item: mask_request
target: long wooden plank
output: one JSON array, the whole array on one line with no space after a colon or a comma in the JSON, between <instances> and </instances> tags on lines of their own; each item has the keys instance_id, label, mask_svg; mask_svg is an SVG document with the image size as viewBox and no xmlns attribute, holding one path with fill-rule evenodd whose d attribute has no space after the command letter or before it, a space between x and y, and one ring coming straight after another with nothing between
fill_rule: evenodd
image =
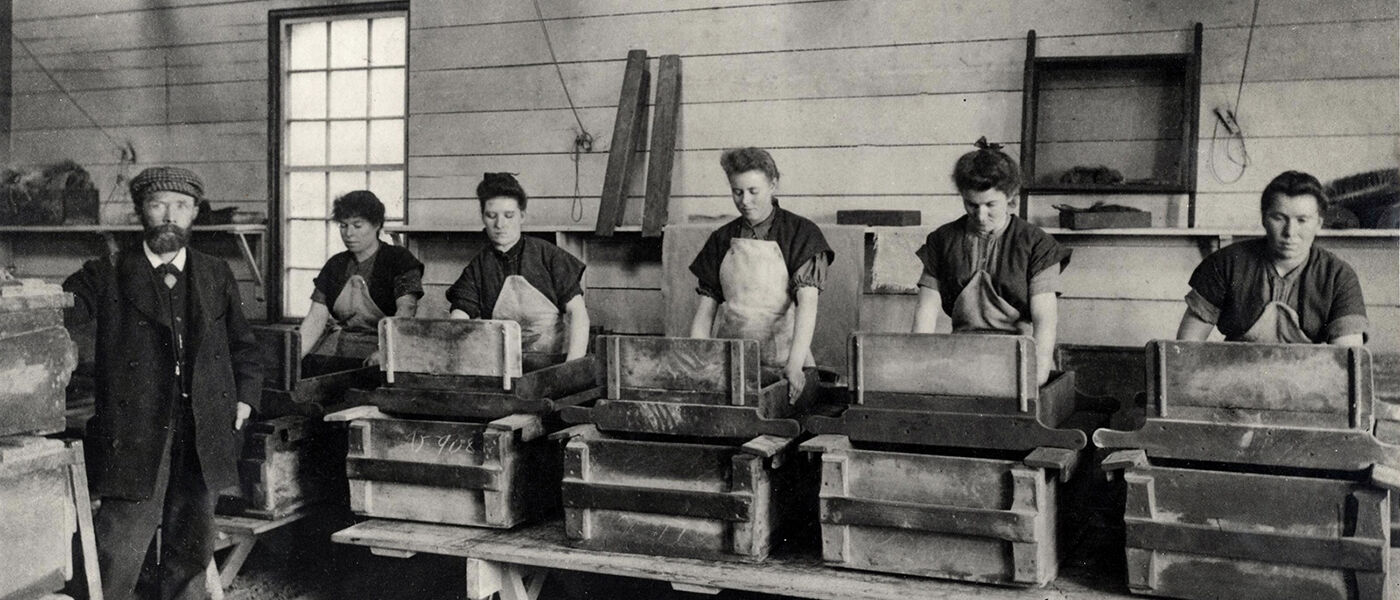
<instances>
[{"instance_id":1,"label":"long wooden plank","mask_svg":"<svg viewBox=\"0 0 1400 600\"><path fill-rule=\"evenodd\" d=\"M1044 446L1077 450L1085 447L1088 438L1082 431L1050 429L1041 425L1032 417L1007 417L999 415L969 415L953 413L932 414L919 411L870 410L854 405L838 418L813 416L805 421L806 430L814 433L848 435L853 441L914 444L920 445L1029 451Z\"/></svg>"},{"instance_id":2,"label":"long wooden plank","mask_svg":"<svg viewBox=\"0 0 1400 600\"><path fill-rule=\"evenodd\" d=\"M1126 600L1135 597L1122 590L1121 578L1089 574L1081 570L1065 573L1052 587L1030 589L980 585L913 577L830 568L822 563L818 555L777 552L761 565L726 561L707 561L590 551L572 547L558 521L501 531L373 519L332 534L333 542L494 560L509 563L677 582L787 596L825 600L847 600L854 597L872 600L1075 600Z\"/></svg>"},{"instance_id":3,"label":"long wooden plank","mask_svg":"<svg viewBox=\"0 0 1400 600\"><path fill-rule=\"evenodd\" d=\"M667 223L668 207L670 200L674 153L677 143L678 124L682 85L680 55L670 54L661 57L658 69L658 81L651 141L648 148L649 156L646 184L646 198L643 215L643 236L648 237L660 236L662 227Z\"/></svg>"},{"instance_id":4,"label":"long wooden plank","mask_svg":"<svg viewBox=\"0 0 1400 600\"><path fill-rule=\"evenodd\" d=\"M1186 422L1171 422L1149 421L1140 430L1129 432L1101 429L1094 432L1093 440L1097 447L1109 449L1120 448L1142 449L1152 458L1217 461L1256 465L1353 471L1363 471L1375 464L1400 465L1400 447L1383 445L1369 432L1349 430L1322 430L1313 428Z\"/></svg>"},{"instance_id":5,"label":"long wooden plank","mask_svg":"<svg viewBox=\"0 0 1400 600\"><path fill-rule=\"evenodd\" d=\"M621 222L622 208L632 174L635 157L645 136L646 117L650 78L647 66L645 50L629 50L624 77L617 108L612 140L609 146L609 156L594 233L603 236L611 236L615 227Z\"/></svg>"},{"instance_id":6,"label":"long wooden plank","mask_svg":"<svg viewBox=\"0 0 1400 600\"><path fill-rule=\"evenodd\" d=\"M450 465L416 462L348 457L346 461L346 476L353 480L374 481L437 487L482 490L498 490L502 488L501 473L499 469L477 466Z\"/></svg>"},{"instance_id":7,"label":"long wooden plank","mask_svg":"<svg viewBox=\"0 0 1400 600\"><path fill-rule=\"evenodd\" d=\"M795 437L803 433L802 425L795 419L782 418L772 419L762 418L753 408L717 405L679 404L666 402L621 401L601 399L591 407L572 407L561 410L562 417L569 423L591 423L606 431L614 431L714 438L747 439L760 435L773 435L783 437Z\"/></svg>"}]
</instances>

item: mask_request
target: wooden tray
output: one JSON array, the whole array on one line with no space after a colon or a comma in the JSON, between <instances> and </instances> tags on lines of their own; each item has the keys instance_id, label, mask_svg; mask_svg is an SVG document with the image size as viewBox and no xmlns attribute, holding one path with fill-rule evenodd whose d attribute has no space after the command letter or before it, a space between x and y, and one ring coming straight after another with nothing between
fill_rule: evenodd
<instances>
[{"instance_id":1,"label":"wooden tray","mask_svg":"<svg viewBox=\"0 0 1400 600\"><path fill-rule=\"evenodd\" d=\"M73 305L73 297L54 285L10 285L0 288L0 383L0 436L27 434L39 435L60 432L65 429L65 389L78 362L77 348L64 326L62 310Z\"/></svg>"}]
</instances>

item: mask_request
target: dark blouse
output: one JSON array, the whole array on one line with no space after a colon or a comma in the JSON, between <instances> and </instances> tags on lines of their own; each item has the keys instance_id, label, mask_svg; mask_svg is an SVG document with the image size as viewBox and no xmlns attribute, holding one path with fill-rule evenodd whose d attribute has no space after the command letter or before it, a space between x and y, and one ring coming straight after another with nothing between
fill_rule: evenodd
<instances>
[{"instance_id":1,"label":"dark blouse","mask_svg":"<svg viewBox=\"0 0 1400 600\"><path fill-rule=\"evenodd\" d=\"M969 243L967 215L937 228L927 236L925 244L915 252L924 265L924 281L935 280L945 313L951 315L956 299L979 269L978 255L988 258L992 264L986 265L996 293L1023 315L1030 316L1030 298L1039 291L1058 291L1058 282L1041 274L1057 265L1060 272L1069 264L1071 252L1038 227L1012 214L1003 231L995 241L997 246L988 250Z\"/></svg>"},{"instance_id":2,"label":"dark blouse","mask_svg":"<svg viewBox=\"0 0 1400 600\"><path fill-rule=\"evenodd\" d=\"M445 293L452 308L463 311L473 318L490 319L507 277L511 275L520 275L532 286L541 292L563 312L566 304L575 297L582 294L581 279L586 267L582 261L551 243L524 234L513 247L503 253L490 246L483 250L465 267L457 280Z\"/></svg>"},{"instance_id":3,"label":"dark blouse","mask_svg":"<svg viewBox=\"0 0 1400 600\"><path fill-rule=\"evenodd\" d=\"M784 258L789 276L789 295L795 295L797 287L810 286L821 289L826 268L834 259L834 252L826 241L819 227L810 220L776 206L771 216L762 223L751 225L741 216L722 226L711 234L689 268L697 276L699 293L721 302L725 300L720 279L720 268L733 239L762 239L776 242Z\"/></svg>"},{"instance_id":4,"label":"dark blouse","mask_svg":"<svg viewBox=\"0 0 1400 600\"><path fill-rule=\"evenodd\" d=\"M363 266L356 260L353 253L346 251L336 254L329 259L313 282L314 288L312 300L332 307L352 275L370 273L366 278L372 299L385 315L395 315L397 308L396 299L407 294L420 299L423 293L421 282L424 266L412 253L403 247L381 243L379 249Z\"/></svg>"},{"instance_id":5,"label":"dark blouse","mask_svg":"<svg viewBox=\"0 0 1400 600\"><path fill-rule=\"evenodd\" d=\"M1278 275L1268 255L1267 239L1259 238L1237 243L1211 254L1196 268L1190 279L1191 290L1186 299L1191 312L1205 322L1215 324L1227 340L1239 340L1252 326L1270 302L1279 301L1291 307L1297 312L1301 329L1314 343L1323 343L1338 337L1359 333L1365 335L1368 325L1361 287L1354 271L1346 262L1330 252L1314 245L1305 263L1287 275Z\"/></svg>"}]
</instances>

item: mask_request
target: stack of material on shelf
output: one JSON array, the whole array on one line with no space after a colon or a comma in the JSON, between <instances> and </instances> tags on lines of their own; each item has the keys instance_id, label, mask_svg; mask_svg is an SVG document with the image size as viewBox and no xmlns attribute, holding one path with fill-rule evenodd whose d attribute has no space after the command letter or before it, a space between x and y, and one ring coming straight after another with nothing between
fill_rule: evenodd
<instances>
[{"instance_id":1,"label":"stack of material on shelf","mask_svg":"<svg viewBox=\"0 0 1400 600\"><path fill-rule=\"evenodd\" d=\"M758 342L743 340L601 336L598 341L605 352L607 395L591 407L579 406L564 409L564 420L579 424L558 436L566 439L563 490L566 534L583 547L596 550L711 559L761 561L803 513L802 506L815 492L803 481L801 465L793 459L802 428L799 419L818 390L813 372L801 399L790 404L787 381L760 368Z\"/></svg>"},{"instance_id":2,"label":"stack of material on shelf","mask_svg":"<svg viewBox=\"0 0 1400 600\"><path fill-rule=\"evenodd\" d=\"M349 446L346 465L352 511L368 516L475 526L505 528L545 516L557 508L560 465L558 446L545 436L558 423L554 416L560 406L593 400L601 393L592 356L558 363L559 356L537 356L522 352L520 326L513 321L386 318L380 322L380 342L386 385L373 390L351 392L352 403L364 405L327 415L325 420L349 422Z\"/></svg>"},{"instance_id":3,"label":"stack of material on shelf","mask_svg":"<svg viewBox=\"0 0 1400 600\"><path fill-rule=\"evenodd\" d=\"M0 598L36 597L62 589L65 581L73 576L72 540L82 522L86 540L91 540L91 520L81 444L37 437L64 431L65 386L77 361L77 350L63 326L62 311L73 304L72 296L63 292L59 286L30 280L0 282L0 538L8 549L0 573ZM95 577L95 567L87 570Z\"/></svg>"},{"instance_id":4,"label":"stack of material on shelf","mask_svg":"<svg viewBox=\"0 0 1400 600\"><path fill-rule=\"evenodd\" d=\"M1365 349L1320 345L1281 345L1159 341L1148 344L1147 422L1137 431L1098 430L1093 438L1100 447L1122 449L1105 459L1104 469L1122 469L1127 487L1125 518L1129 588L1138 593L1185 598L1275 598L1302 595L1312 598L1377 599L1386 597L1389 542L1389 490L1396 486L1400 447L1383 445L1374 434L1371 356Z\"/></svg>"},{"instance_id":5,"label":"stack of material on shelf","mask_svg":"<svg viewBox=\"0 0 1400 600\"><path fill-rule=\"evenodd\" d=\"M1064 485L1086 457L1087 434L1071 425L1080 420L1101 421L1102 415L1075 414L1075 374L1056 371L1044 386L1035 386L1036 358L1033 339L1021 336L856 333L850 340L852 406L838 416L808 418L807 429L819 435L801 446L803 451L819 453L822 465L820 512L823 557L828 564L849 568L1008 585L1035 586L1051 582L1058 573L1059 504Z\"/></svg>"}]
</instances>

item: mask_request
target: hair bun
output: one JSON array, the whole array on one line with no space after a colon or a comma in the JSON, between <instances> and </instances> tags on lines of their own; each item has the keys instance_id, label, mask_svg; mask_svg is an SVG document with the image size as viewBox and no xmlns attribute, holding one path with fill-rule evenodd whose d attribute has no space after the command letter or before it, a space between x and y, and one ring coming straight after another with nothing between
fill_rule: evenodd
<instances>
[{"instance_id":1,"label":"hair bun","mask_svg":"<svg viewBox=\"0 0 1400 600\"><path fill-rule=\"evenodd\" d=\"M478 198L483 201L494 197L507 196L515 198L523 204L527 197L523 188L512 172L485 172L477 188Z\"/></svg>"},{"instance_id":2,"label":"hair bun","mask_svg":"<svg viewBox=\"0 0 1400 600\"><path fill-rule=\"evenodd\" d=\"M999 151L1003 149L1005 145L988 142L986 136L981 136L973 145L979 149Z\"/></svg>"}]
</instances>

